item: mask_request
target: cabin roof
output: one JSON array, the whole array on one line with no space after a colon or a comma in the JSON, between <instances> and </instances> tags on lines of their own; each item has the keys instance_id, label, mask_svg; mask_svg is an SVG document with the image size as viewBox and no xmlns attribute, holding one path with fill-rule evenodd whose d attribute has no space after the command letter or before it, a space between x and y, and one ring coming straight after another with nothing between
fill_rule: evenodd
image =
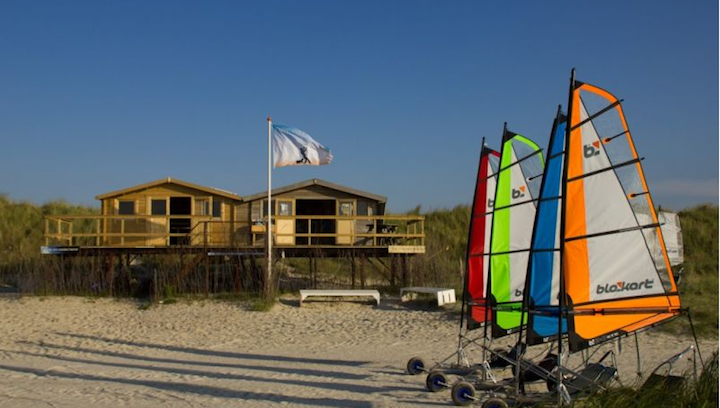
<instances>
[{"instance_id":1,"label":"cabin roof","mask_svg":"<svg viewBox=\"0 0 720 408\"><path fill-rule=\"evenodd\" d=\"M157 180L150 182L111 192L96 196L96 199L101 200L114 197L164 184L174 184L188 188L197 190L238 201L243 201L242 197L231 192L211 187L208 187L168 177L166 178Z\"/></svg>"},{"instance_id":2,"label":"cabin roof","mask_svg":"<svg viewBox=\"0 0 720 408\"><path fill-rule=\"evenodd\" d=\"M300 189L311 186L316 185L358 196L368 198L383 203L387 202L387 197L352 188L338 184L319 179L310 179L308 180L273 189L272 191L273 195L281 194ZM267 190L253 195L245 196L244 201L247 202L265 198L267 197Z\"/></svg>"}]
</instances>

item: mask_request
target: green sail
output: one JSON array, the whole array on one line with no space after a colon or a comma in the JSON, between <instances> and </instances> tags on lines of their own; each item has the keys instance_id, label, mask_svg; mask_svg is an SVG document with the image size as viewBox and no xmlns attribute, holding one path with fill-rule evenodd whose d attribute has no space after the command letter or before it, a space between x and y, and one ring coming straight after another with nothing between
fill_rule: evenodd
<instances>
[{"instance_id":1,"label":"green sail","mask_svg":"<svg viewBox=\"0 0 720 408\"><path fill-rule=\"evenodd\" d=\"M535 142L521 135L505 130L503 140L497 186L493 209L489 279L491 300L495 303L493 315L493 337L500 337L513 333L519 329L522 321L527 323L527 316L523 317L521 313L522 299L536 208L536 199L539 193L544 165L541 149Z\"/></svg>"}]
</instances>

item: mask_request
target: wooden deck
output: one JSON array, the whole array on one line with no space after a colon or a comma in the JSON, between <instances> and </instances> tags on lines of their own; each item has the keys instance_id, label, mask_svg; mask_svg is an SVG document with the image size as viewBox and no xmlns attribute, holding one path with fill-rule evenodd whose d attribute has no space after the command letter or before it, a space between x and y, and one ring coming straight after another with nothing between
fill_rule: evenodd
<instances>
[{"instance_id":1,"label":"wooden deck","mask_svg":"<svg viewBox=\"0 0 720 408\"><path fill-rule=\"evenodd\" d=\"M247 222L231 221L217 221L208 216L108 215L55 215L45 217L45 253L73 253L84 254L117 253L172 253L176 252L197 253L235 253L258 254L264 252L266 236L266 223L251 225ZM351 251L377 256L386 256L390 254L416 254L425 252L424 216L273 216L273 247L287 256L304 256L311 251L320 252L326 256L334 256Z\"/></svg>"}]
</instances>

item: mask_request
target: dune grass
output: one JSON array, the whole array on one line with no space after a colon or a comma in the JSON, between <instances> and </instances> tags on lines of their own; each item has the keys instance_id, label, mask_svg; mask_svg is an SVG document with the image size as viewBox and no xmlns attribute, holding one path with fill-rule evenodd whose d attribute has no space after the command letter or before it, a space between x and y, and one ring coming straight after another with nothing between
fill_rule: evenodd
<instances>
[{"instance_id":1,"label":"dune grass","mask_svg":"<svg viewBox=\"0 0 720 408\"><path fill-rule=\"evenodd\" d=\"M679 212L680 220L683 232L683 239L685 251L682 277L678 286L683 306L689 307L695 328L699 335L717 337L718 331L718 206L703 205ZM679 333L688 333L689 325L687 319L677 319L677 321L663 327L663 330Z\"/></svg>"},{"instance_id":2,"label":"dune grass","mask_svg":"<svg viewBox=\"0 0 720 408\"><path fill-rule=\"evenodd\" d=\"M585 400L581 400L575 406L582 408L655 408L663 407L674 408L709 408L718 406L718 356L716 352L705 364L696 382L692 382L693 373L684 373L687 382L684 386L672 387L660 382L653 386L632 388L628 387L614 387Z\"/></svg>"},{"instance_id":3,"label":"dune grass","mask_svg":"<svg viewBox=\"0 0 720 408\"><path fill-rule=\"evenodd\" d=\"M23 292L44 295L104 295L93 288L93 283L101 279L98 265L85 265L80 262L71 266L70 271L60 272L57 257L40 256L39 249L43 244L44 216L54 214L96 214L98 209L82 206L72 205L62 201L54 201L41 205L13 201L5 195L0 195L0 286L21 287ZM690 307L698 335L718 336L718 206L703 205L680 212L685 248L685 260L683 277L679 286L684 307ZM420 206L407 213L425 215L426 254L409 258L404 284L422 286L438 286L454 288L460 293L462 289L470 210L469 205L460 205L453 208L422 212ZM397 265L395 275L391 274L389 265L386 260L384 265L368 263L366 273L368 285L397 294L397 286L402 284ZM348 259L320 259L322 278L333 285L345 285L349 283L350 270ZM169 278L177 262L172 260L163 263L148 257L147 264L160 271L163 279ZM687 319L677 319L677 321L660 327L673 332L688 333ZM287 265L301 271L309 267L306 260L286 260ZM257 309L266 309L267 305L258 302Z\"/></svg>"}]
</instances>

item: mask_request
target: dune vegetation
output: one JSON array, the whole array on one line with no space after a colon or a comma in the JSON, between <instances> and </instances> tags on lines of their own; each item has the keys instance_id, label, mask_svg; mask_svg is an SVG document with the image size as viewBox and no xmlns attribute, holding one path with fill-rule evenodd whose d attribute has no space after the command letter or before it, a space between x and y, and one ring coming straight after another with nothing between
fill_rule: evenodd
<instances>
[{"instance_id":1,"label":"dune vegetation","mask_svg":"<svg viewBox=\"0 0 720 408\"><path fill-rule=\"evenodd\" d=\"M59 265L57 257L41 256L39 249L43 244L44 216L52 214L96 214L98 209L85 206L72 205L63 201L54 201L39 205L15 201L4 195L0 195L0 260L0 284L14 287L25 293L50 295L54 294L103 295L112 292L98 290L99 284L105 277L99 260L73 260L70 267ZM394 292L399 285L417 285L450 287L460 291L462 287L470 208L465 204L453 208L422 212L420 205L408 213L425 215L426 253L409 259L405 268L385 262L368 262L366 274L367 285ZM680 216L685 247L685 261L679 286L684 305L690 308L698 334L717 337L718 329L718 206L704 205L681 211ZM308 280L315 279L314 284L351 285L349 259L334 260L319 258L321 277L311 276L307 271L309 262L302 260L284 260L285 266L281 271L296 271L294 285L308 284ZM144 262L160 273L159 281L166 282L165 286L153 290L161 295L169 291L177 295L187 292L202 293L202 274L187 274L187 279L198 280L182 286L171 286L172 275L178 273L181 262L148 257ZM674 324L663 326L664 330L687 331L687 319L679 319ZM114 295L148 295L146 284L145 291L115 290ZM141 278L131 276L137 269L126 271L129 283Z\"/></svg>"}]
</instances>

